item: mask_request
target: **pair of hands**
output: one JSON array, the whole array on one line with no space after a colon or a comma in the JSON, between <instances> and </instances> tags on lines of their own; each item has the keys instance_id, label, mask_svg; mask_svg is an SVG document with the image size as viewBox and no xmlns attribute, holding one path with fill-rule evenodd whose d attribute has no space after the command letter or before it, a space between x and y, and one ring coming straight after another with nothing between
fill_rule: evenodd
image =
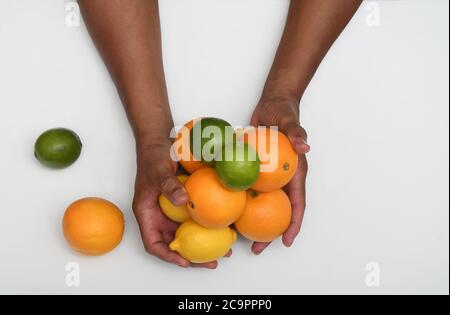
<instances>
[{"instance_id":1,"label":"pair of hands","mask_svg":"<svg viewBox=\"0 0 450 315\"><path fill-rule=\"evenodd\" d=\"M147 252L167 262L183 267L199 267L211 269L216 269L219 263L213 262L202 264L192 264L177 253L170 250L168 246L173 240L179 224L167 219L160 209L158 202L158 197L162 192L174 205L185 205L189 200L183 186L176 177L176 172L179 165L170 158L171 143L168 138L167 141L142 148L138 147L138 164L133 209L139 224L144 245ZM293 147L299 155L299 166L293 179L285 188L291 201L293 209L292 221L288 229L283 236L283 242L285 246L290 247L299 233L303 220L306 204L305 188L308 166L305 154L310 151L305 130L299 125L299 116L298 101L294 99L276 98L260 102L255 109L251 121L252 126L278 126L280 131L288 136ZM255 242L252 247L253 254L259 255L270 243L261 243ZM231 256L231 250L226 256Z\"/></svg>"}]
</instances>

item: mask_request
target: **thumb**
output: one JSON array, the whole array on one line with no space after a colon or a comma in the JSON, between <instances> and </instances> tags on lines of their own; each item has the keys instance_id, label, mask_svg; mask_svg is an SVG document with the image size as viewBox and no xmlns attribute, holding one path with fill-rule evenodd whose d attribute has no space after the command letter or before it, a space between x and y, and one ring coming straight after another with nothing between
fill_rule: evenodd
<instances>
[{"instance_id":1,"label":"thumb","mask_svg":"<svg viewBox=\"0 0 450 315\"><path fill-rule=\"evenodd\" d=\"M288 136L292 145L294 149L299 155L303 155L309 152L311 148L308 144L307 140L308 138L305 129L301 127L299 123L295 121L290 122L286 123L279 126L281 132Z\"/></svg>"},{"instance_id":2,"label":"thumb","mask_svg":"<svg viewBox=\"0 0 450 315\"><path fill-rule=\"evenodd\" d=\"M177 177L171 174L165 174L165 176L159 176L160 180L159 187L162 193L170 202L176 206L181 206L187 204L188 200L188 196L183 184L179 181Z\"/></svg>"}]
</instances>

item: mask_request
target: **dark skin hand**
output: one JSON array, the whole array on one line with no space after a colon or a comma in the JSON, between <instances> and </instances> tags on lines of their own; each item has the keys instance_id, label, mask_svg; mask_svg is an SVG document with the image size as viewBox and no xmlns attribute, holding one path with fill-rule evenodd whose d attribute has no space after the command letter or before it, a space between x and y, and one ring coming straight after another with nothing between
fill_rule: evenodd
<instances>
[{"instance_id":1,"label":"dark skin hand","mask_svg":"<svg viewBox=\"0 0 450 315\"><path fill-rule=\"evenodd\" d=\"M133 209L139 224L145 249L151 254L167 262L183 267L199 267L213 269L217 267L217 262L202 264L192 264L176 253L169 250L168 245L173 239L178 225L165 217L158 205L158 196L162 193L175 205L187 204L188 198L183 186L176 177L177 165L170 157L171 141L169 137L173 124L168 98L162 59L158 0L78 0L79 4L88 29L109 70L116 85L135 135L137 156L137 171ZM305 153L310 150L306 142L306 134L299 124L299 103L304 91L329 48L348 22L360 4L360 0L337 1L333 0L292 0L285 32L260 102L252 118L252 124L269 126L276 125L289 136L300 157L299 169L294 179L286 188L294 208L294 213L291 225L283 238L285 245L290 246L299 232L305 207L305 183L307 167ZM255 253L259 253L269 244L255 243L252 248Z\"/></svg>"},{"instance_id":2,"label":"dark skin hand","mask_svg":"<svg viewBox=\"0 0 450 315\"><path fill-rule=\"evenodd\" d=\"M136 139L137 163L137 171L133 209L140 227L143 243L147 252L167 262L183 267L203 267L213 269L217 267L217 262L205 264L192 264L176 253L169 250L168 245L173 239L178 225L165 217L158 205L158 197L162 192L173 204L180 205L187 203L188 199L183 187L176 177L177 165L170 157L171 142L169 138L173 123L169 105L162 60L161 42L158 1L152 0L78 0L80 8L89 31L108 68L120 94Z\"/></svg>"},{"instance_id":3,"label":"dark skin hand","mask_svg":"<svg viewBox=\"0 0 450 315\"><path fill-rule=\"evenodd\" d=\"M283 242L285 246L290 247L299 233L301 227L306 206L306 179L308 168L306 153L310 151L310 147L307 143L307 138L306 131L299 125L299 109L298 102L292 100L278 98L260 102L256 108L251 120L251 125L256 126L278 126L280 131L289 136L294 148L299 155L299 160L298 169L292 181L284 188L291 201L292 209L292 217L290 226L283 236ZM252 247L252 252L258 255L271 243L263 243L255 242Z\"/></svg>"},{"instance_id":4,"label":"dark skin hand","mask_svg":"<svg viewBox=\"0 0 450 315\"><path fill-rule=\"evenodd\" d=\"M251 124L255 126L278 126L281 131L289 137L294 148L299 155L299 166L295 176L285 189L290 198L293 209L293 214L291 224L283 236L283 244L290 248L300 231L306 207L306 179L308 168L307 160L305 154L310 151L310 147L307 143L307 135L299 122L299 105L304 92L329 49L353 16L361 4L362 0L345 0L341 1L331 0L292 0L285 29L276 56L260 101L253 114ZM271 243L253 243L252 250L255 254L259 254Z\"/></svg>"}]
</instances>

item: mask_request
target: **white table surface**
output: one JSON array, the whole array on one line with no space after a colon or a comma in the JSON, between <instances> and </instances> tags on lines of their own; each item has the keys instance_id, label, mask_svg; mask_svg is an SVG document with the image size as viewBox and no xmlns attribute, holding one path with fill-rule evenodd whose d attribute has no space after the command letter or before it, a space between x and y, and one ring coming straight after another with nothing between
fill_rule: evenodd
<instances>
[{"instance_id":1,"label":"white table surface","mask_svg":"<svg viewBox=\"0 0 450 315\"><path fill-rule=\"evenodd\" d=\"M235 246L234 257L221 262L218 271L184 270L161 262L145 253L142 247L136 222L130 209L135 171L134 141L118 97L102 62L93 46L84 26L68 27L65 20L67 0L0 0L0 7L0 247L0 293L55 293L70 294L93 293L205 294L426 293L449 294L449 147L448 42L449 2L444 0L383 1L366 3L324 61L302 102L302 122L309 132L312 147L308 185L308 208L302 234L292 249L284 249L278 241L258 258L249 253L250 242L241 241ZM161 0L165 62L172 109L177 125L197 116L219 116L237 125L246 124L260 93L282 30L288 0ZM99 196L113 201L124 211L127 221L126 235L119 248L108 256L87 259L72 252L63 240L60 222L65 209L72 201L87 196ZM78 132L84 143L84 152L75 166L63 171L51 171L40 166L33 158L33 141L42 131L57 126L72 128ZM80 287L67 287L65 266L70 262L80 264ZM377 263L380 269L380 287L366 286L367 263ZM379 25L373 25L373 17L378 11Z\"/></svg>"}]
</instances>

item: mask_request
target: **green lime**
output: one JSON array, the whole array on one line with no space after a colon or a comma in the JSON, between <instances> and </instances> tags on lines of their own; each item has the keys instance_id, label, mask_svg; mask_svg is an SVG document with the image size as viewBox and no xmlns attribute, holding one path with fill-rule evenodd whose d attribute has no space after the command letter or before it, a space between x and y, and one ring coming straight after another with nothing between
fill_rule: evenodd
<instances>
[{"instance_id":1,"label":"green lime","mask_svg":"<svg viewBox=\"0 0 450 315\"><path fill-rule=\"evenodd\" d=\"M235 141L235 136L234 131L230 124L224 120L216 118L204 118L196 123L193 127L190 133L190 141L191 151L196 159L201 161L208 166L213 167L215 162L214 160L217 154L226 143Z\"/></svg>"},{"instance_id":2,"label":"green lime","mask_svg":"<svg viewBox=\"0 0 450 315\"><path fill-rule=\"evenodd\" d=\"M260 161L257 152L247 144L237 142L239 143L230 143L225 145L221 153L221 159L216 158L215 169L223 185L230 189L238 191L243 191L248 189L253 186L259 177L260 171Z\"/></svg>"},{"instance_id":3,"label":"green lime","mask_svg":"<svg viewBox=\"0 0 450 315\"><path fill-rule=\"evenodd\" d=\"M70 130L59 128L57 129L52 129L45 132L38 138L35 144L35 156L39 162L48 167L58 169L65 168L73 164L79 157L81 153L82 144L77 134Z\"/></svg>"}]
</instances>

